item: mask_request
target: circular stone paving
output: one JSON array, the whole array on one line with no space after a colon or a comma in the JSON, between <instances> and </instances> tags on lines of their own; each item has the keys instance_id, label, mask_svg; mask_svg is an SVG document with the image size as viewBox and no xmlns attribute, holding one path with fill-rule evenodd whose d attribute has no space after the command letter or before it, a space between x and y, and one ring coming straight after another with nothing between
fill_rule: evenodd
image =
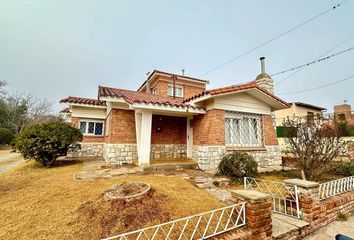
<instances>
[{"instance_id":1,"label":"circular stone paving","mask_svg":"<svg viewBox=\"0 0 354 240\"><path fill-rule=\"evenodd\" d=\"M117 199L128 200L128 201L141 196L147 193L151 188L149 184L148 183L140 182L124 182L119 184L115 185L107 190L104 195L106 198L111 199Z\"/></svg>"}]
</instances>

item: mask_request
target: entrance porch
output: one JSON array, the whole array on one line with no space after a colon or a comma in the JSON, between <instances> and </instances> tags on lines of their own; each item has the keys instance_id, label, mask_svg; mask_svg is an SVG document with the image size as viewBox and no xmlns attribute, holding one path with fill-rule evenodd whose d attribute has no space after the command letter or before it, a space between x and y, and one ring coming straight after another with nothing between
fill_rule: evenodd
<instances>
[{"instance_id":1,"label":"entrance porch","mask_svg":"<svg viewBox=\"0 0 354 240\"><path fill-rule=\"evenodd\" d=\"M196 168L196 162L192 160L193 136L193 129L191 125L193 114L184 112L183 114L176 111L157 111L137 109L135 111L135 124L138 160L138 164L148 169L175 168L181 166L191 168Z\"/></svg>"}]
</instances>

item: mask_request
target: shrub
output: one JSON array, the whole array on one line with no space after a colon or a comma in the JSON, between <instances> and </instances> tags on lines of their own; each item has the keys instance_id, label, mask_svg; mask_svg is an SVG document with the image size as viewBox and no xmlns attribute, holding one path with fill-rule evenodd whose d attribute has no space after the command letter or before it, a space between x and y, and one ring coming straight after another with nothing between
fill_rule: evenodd
<instances>
[{"instance_id":1,"label":"shrub","mask_svg":"<svg viewBox=\"0 0 354 240\"><path fill-rule=\"evenodd\" d=\"M331 164L329 172L336 175L349 176L353 176L354 174L354 165L348 162L339 162L337 163L333 163Z\"/></svg>"},{"instance_id":2,"label":"shrub","mask_svg":"<svg viewBox=\"0 0 354 240\"><path fill-rule=\"evenodd\" d=\"M235 152L224 155L218 167L218 174L223 175L230 177L234 181L242 181L244 177L254 177L258 176L257 163L252 156L251 156L246 153L236 152Z\"/></svg>"},{"instance_id":3,"label":"shrub","mask_svg":"<svg viewBox=\"0 0 354 240\"><path fill-rule=\"evenodd\" d=\"M15 137L13 133L8 129L4 128L0 128L0 145L7 145L11 143L11 142L14 138Z\"/></svg>"},{"instance_id":4,"label":"shrub","mask_svg":"<svg viewBox=\"0 0 354 240\"><path fill-rule=\"evenodd\" d=\"M50 123L33 125L25 129L19 134L15 137L14 142L14 148L20 152L23 155L25 159L34 159L43 166L51 166L55 161L58 157L66 155L70 145L82 140L82 135L79 129L75 128L67 123L59 122L52 122Z\"/></svg>"}]
</instances>

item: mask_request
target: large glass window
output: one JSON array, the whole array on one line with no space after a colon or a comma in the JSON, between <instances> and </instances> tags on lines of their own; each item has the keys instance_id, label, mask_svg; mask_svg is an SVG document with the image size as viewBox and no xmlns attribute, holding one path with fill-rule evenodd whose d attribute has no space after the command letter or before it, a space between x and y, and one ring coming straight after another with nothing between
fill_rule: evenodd
<instances>
[{"instance_id":1,"label":"large glass window","mask_svg":"<svg viewBox=\"0 0 354 240\"><path fill-rule=\"evenodd\" d=\"M225 138L226 146L247 147L258 147L262 146L262 132L261 119L261 115L244 113L235 112L227 111L225 114Z\"/></svg>"},{"instance_id":2,"label":"large glass window","mask_svg":"<svg viewBox=\"0 0 354 240\"><path fill-rule=\"evenodd\" d=\"M93 135L102 136L103 134L103 122L97 121L90 121L80 120L79 127L82 134L87 135Z\"/></svg>"}]
</instances>

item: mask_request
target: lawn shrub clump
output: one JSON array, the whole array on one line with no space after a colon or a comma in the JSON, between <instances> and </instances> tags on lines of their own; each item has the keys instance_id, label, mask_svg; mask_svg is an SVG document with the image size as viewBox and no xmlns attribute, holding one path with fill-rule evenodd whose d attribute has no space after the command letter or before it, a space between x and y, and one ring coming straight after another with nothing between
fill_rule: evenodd
<instances>
[{"instance_id":1,"label":"lawn shrub clump","mask_svg":"<svg viewBox=\"0 0 354 240\"><path fill-rule=\"evenodd\" d=\"M349 162L333 162L330 167L330 171L329 171L331 174L345 176L353 176L354 174L354 164Z\"/></svg>"},{"instance_id":2,"label":"lawn shrub clump","mask_svg":"<svg viewBox=\"0 0 354 240\"><path fill-rule=\"evenodd\" d=\"M11 142L14 138L15 137L13 133L8 129L4 128L0 128L0 145L7 145L11 143Z\"/></svg>"},{"instance_id":3,"label":"lawn shrub clump","mask_svg":"<svg viewBox=\"0 0 354 240\"><path fill-rule=\"evenodd\" d=\"M254 177L258 176L257 163L252 156L246 153L238 152L233 152L225 155L223 157L218 167L218 174L230 177L234 182L240 182L242 181L244 177Z\"/></svg>"},{"instance_id":4,"label":"lawn shrub clump","mask_svg":"<svg viewBox=\"0 0 354 240\"><path fill-rule=\"evenodd\" d=\"M14 148L20 152L24 157L26 159L34 159L43 166L51 166L55 161L58 157L67 155L68 150L70 145L82 140L82 135L79 129L74 127L69 124L61 122L51 122L49 123L33 125L25 129L19 134L15 137L14 142Z\"/></svg>"}]
</instances>

